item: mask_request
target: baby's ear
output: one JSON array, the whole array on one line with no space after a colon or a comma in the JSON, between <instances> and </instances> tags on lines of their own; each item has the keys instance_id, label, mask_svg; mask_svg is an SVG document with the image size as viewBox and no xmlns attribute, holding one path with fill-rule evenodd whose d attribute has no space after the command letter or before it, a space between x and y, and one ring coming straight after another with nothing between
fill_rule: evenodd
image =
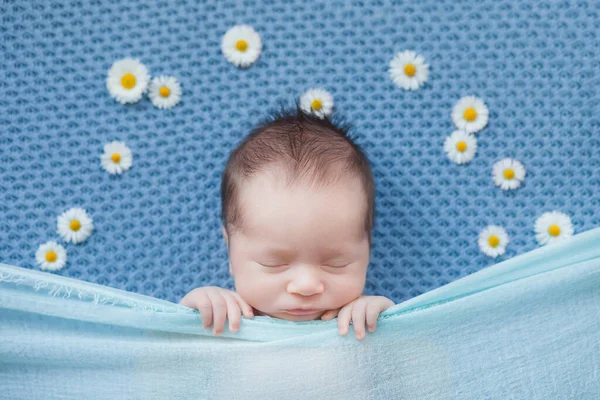
<instances>
[{"instance_id":1,"label":"baby's ear","mask_svg":"<svg viewBox=\"0 0 600 400\"><path fill-rule=\"evenodd\" d=\"M228 245L228 235L226 230L224 226L222 226L222 233L225 240L227 247Z\"/></svg>"},{"instance_id":2,"label":"baby's ear","mask_svg":"<svg viewBox=\"0 0 600 400\"><path fill-rule=\"evenodd\" d=\"M226 230L224 226L222 226L222 233L226 243L228 255L228 259L229 271L230 275L233 276L232 268L230 259L229 258L229 254L228 235Z\"/></svg>"}]
</instances>

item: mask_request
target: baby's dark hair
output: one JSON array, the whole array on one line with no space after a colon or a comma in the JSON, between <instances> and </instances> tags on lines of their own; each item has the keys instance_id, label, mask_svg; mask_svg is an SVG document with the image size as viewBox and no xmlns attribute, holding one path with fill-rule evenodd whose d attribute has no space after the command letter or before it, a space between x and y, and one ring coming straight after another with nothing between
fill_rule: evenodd
<instances>
[{"instance_id":1,"label":"baby's dark hair","mask_svg":"<svg viewBox=\"0 0 600 400\"><path fill-rule=\"evenodd\" d=\"M293 109L282 109L275 112L253 129L230 154L222 176L221 189L221 203L222 207L221 222L229 234L234 230L244 231L242 206L238 203L239 192L242 183L261 171L274 166L280 167L286 172L289 186L302 182L323 186L334 183L343 178L358 177L362 183L367 205L364 227L371 245L372 231L375 221L375 186L372 171L367 157L361 147L349 136L350 126L344 122L335 123L329 118L322 118L303 112L298 105Z\"/></svg>"}]
</instances>

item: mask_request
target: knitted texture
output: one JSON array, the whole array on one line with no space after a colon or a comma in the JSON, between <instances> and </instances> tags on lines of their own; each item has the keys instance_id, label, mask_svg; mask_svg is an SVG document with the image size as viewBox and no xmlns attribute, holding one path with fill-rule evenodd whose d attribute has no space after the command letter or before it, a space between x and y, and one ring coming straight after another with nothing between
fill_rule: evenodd
<instances>
[{"instance_id":1,"label":"knitted texture","mask_svg":"<svg viewBox=\"0 0 600 400\"><path fill-rule=\"evenodd\" d=\"M310 87L323 87L335 96L335 111L354 125L352 134L369 155L377 182L376 221L366 294L385 295L397 303L536 247L534 221L542 213L555 210L570 215L576 233L600 226L600 138L599 134L600 2L594 1L423 0L419 1L175 1L46 1L4 2L0 6L0 262L36 269L35 253L39 245L54 239L67 249L68 263L58 274L174 301L196 286L215 285L233 289L227 266L227 253L220 229L220 178L229 152L267 112L282 103L290 104ZM115 61L125 57L139 58L155 77L164 74L177 76L183 90L181 103L169 111L155 108L146 96L136 104L123 105L111 98L105 84L107 71ZM483 98L490 111L488 126L477 134L478 150L473 162L454 165L443 152L444 139L453 132L452 106L467 94ZM221 54L221 39L230 26L248 23L261 35L264 50L256 63L246 70L235 67ZM389 62L398 51L416 50L431 67L426 86L414 92L395 87L388 74ZM56 231L56 217L71 207L83 207L95 222L91 238L80 244L63 243ZM528 174L519 189L505 192L494 185L491 175L493 163L507 156L524 164ZM104 143L121 139L133 152L133 167L121 175L109 175L99 163ZM478 233L488 225L504 226L511 238L505 255L492 259L478 250Z\"/></svg>"}]
</instances>

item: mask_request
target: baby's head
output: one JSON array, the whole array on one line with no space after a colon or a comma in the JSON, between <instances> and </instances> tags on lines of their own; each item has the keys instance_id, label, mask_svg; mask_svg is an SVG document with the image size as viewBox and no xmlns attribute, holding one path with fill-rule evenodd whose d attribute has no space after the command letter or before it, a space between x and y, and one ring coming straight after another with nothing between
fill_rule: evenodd
<instances>
[{"instance_id":1,"label":"baby's head","mask_svg":"<svg viewBox=\"0 0 600 400\"><path fill-rule=\"evenodd\" d=\"M327 310L341 307L357 298L363 293L369 261L372 229L374 224L375 192L373 175L367 158L362 150L347 134L347 128L337 126L327 119L320 119L297 110L277 114L253 130L231 154L223 174L221 189L223 233L228 247L230 272L234 279L236 290L246 302L261 313L278 318L298 321L317 320ZM318 310L302 314L285 311L300 308Z\"/></svg>"}]
</instances>

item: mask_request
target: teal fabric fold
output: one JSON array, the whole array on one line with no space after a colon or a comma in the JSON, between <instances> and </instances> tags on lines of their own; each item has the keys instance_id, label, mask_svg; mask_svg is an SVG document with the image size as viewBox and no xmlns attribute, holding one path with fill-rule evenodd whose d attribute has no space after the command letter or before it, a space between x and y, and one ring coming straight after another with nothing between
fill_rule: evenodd
<instances>
[{"instance_id":1,"label":"teal fabric fold","mask_svg":"<svg viewBox=\"0 0 600 400\"><path fill-rule=\"evenodd\" d=\"M347 336L339 336L336 321L293 322L264 317L243 320L240 331L216 337L202 327L198 311L170 302L47 273L0 264L0 397L10 399L283 399L595 399L600 398L600 227L580 234L555 245L543 247L508 260L394 306L381 314L376 332L357 342L351 329Z\"/></svg>"}]
</instances>

